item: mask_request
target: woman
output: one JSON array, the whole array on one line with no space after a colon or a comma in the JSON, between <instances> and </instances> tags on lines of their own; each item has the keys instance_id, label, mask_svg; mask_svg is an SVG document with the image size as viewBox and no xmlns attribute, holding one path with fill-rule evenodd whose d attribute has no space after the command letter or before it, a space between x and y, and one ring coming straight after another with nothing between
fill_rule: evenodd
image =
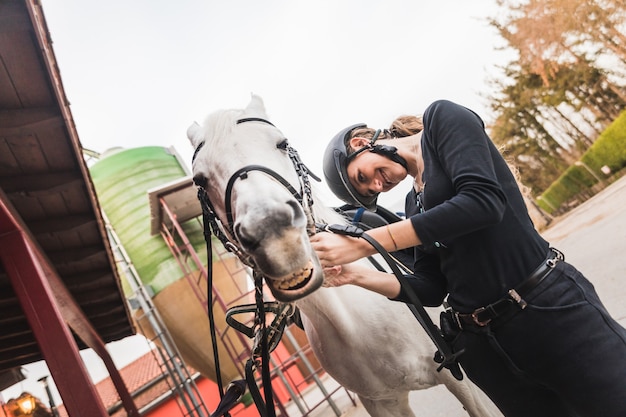
<instances>
[{"instance_id":1,"label":"woman","mask_svg":"<svg viewBox=\"0 0 626 417\"><path fill-rule=\"evenodd\" d=\"M407 198L410 216L405 220L366 232L388 251L415 247L415 271L409 282L424 305L440 305L446 296L449 310L442 318L442 329L456 352L465 349L459 360L469 378L486 392L506 416L534 417L585 416L626 416L626 330L610 317L589 281L571 265L536 232L513 174L485 131L481 118L470 110L454 103L442 100L431 104L422 115L423 131L418 119L409 117L396 120L389 131L379 132L358 124L343 130L330 142L324 157L324 174L332 192L349 204L375 209L377 194L390 190L408 175L414 178L414 188ZM326 286L354 284L376 291L394 300L409 301L393 275L361 269L349 263L376 252L367 240L321 232L310 239L326 271Z\"/></svg>"}]
</instances>

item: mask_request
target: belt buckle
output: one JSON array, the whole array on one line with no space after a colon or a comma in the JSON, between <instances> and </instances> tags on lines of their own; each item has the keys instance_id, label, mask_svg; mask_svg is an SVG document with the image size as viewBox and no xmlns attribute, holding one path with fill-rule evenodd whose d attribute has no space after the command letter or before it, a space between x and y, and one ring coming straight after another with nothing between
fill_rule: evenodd
<instances>
[{"instance_id":1,"label":"belt buckle","mask_svg":"<svg viewBox=\"0 0 626 417\"><path fill-rule=\"evenodd\" d=\"M550 268L554 268L559 261L564 261L564 256L562 252L556 249L551 247L550 250L554 253L554 257L547 260L546 263Z\"/></svg>"},{"instance_id":2,"label":"belt buckle","mask_svg":"<svg viewBox=\"0 0 626 417\"><path fill-rule=\"evenodd\" d=\"M492 319L488 319L484 321L482 321L478 318L478 314L479 314L487 309L485 307L481 307L474 310L471 314L472 319L475 324L481 327L484 327L491 322Z\"/></svg>"}]
</instances>

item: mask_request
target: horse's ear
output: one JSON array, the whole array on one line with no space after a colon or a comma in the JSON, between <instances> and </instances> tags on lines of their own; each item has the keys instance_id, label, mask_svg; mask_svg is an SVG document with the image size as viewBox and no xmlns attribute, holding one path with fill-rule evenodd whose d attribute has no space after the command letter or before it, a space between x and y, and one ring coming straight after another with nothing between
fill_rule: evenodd
<instances>
[{"instance_id":1,"label":"horse's ear","mask_svg":"<svg viewBox=\"0 0 626 417\"><path fill-rule=\"evenodd\" d=\"M266 114L264 103L262 98L258 95L252 93L250 102L246 108L246 113L251 113L259 115L264 117Z\"/></svg>"},{"instance_id":2,"label":"horse's ear","mask_svg":"<svg viewBox=\"0 0 626 417\"><path fill-rule=\"evenodd\" d=\"M201 139L200 138L200 133L201 129L200 125L196 122L194 122L187 130L187 136L191 143L195 148Z\"/></svg>"}]
</instances>

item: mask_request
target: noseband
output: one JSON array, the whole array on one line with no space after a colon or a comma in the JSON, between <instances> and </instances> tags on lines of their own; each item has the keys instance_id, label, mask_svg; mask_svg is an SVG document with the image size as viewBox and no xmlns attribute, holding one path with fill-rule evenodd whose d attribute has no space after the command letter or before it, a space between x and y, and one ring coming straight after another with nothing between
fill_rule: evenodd
<instances>
[{"instance_id":1,"label":"noseband","mask_svg":"<svg viewBox=\"0 0 626 417\"><path fill-rule=\"evenodd\" d=\"M229 179L225 192L225 206L228 234L237 242L237 238L233 231L234 221L232 210L232 191L237 180L246 180L250 172L257 171L267 174L286 188L299 203L307 217L307 230L310 235L315 234L315 222L312 212L313 200L309 178L310 176L317 181L321 181L302 162L296 150L289 145L286 138L276 146L279 150L287 151L298 176L300 184L300 193L295 189L288 181L275 171L265 166L253 164L245 166L237 170ZM254 261L241 249L240 245L230 240L219 226L218 219L213 206L208 197L206 192L202 187L198 187L198 197L202 204L203 214L208 216L213 234L219 239L226 249L234 253L247 265L254 268ZM237 120L237 124L256 121L275 126L270 122L261 118L244 118ZM205 143L203 140L194 151L192 163Z\"/></svg>"}]
</instances>

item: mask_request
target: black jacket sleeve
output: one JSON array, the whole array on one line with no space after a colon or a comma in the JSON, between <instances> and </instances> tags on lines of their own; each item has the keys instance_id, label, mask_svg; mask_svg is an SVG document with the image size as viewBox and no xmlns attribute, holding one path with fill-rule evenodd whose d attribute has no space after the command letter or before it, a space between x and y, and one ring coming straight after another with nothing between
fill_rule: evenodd
<instances>
[{"instance_id":1,"label":"black jacket sleeve","mask_svg":"<svg viewBox=\"0 0 626 417\"><path fill-rule=\"evenodd\" d=\"M503 217L506 206L506 198L497 178L490 151L491 141L485 132L482 120L471 110L451 102L440 100L428 107L423 115L424 129L422 139L422 148L425 170L423 178L425 182L424 201L427 211L411 218L414 227L423 244L430 245L437 241L446 242L458 237L500 222Z\"/></svg>"}]
</instances>

